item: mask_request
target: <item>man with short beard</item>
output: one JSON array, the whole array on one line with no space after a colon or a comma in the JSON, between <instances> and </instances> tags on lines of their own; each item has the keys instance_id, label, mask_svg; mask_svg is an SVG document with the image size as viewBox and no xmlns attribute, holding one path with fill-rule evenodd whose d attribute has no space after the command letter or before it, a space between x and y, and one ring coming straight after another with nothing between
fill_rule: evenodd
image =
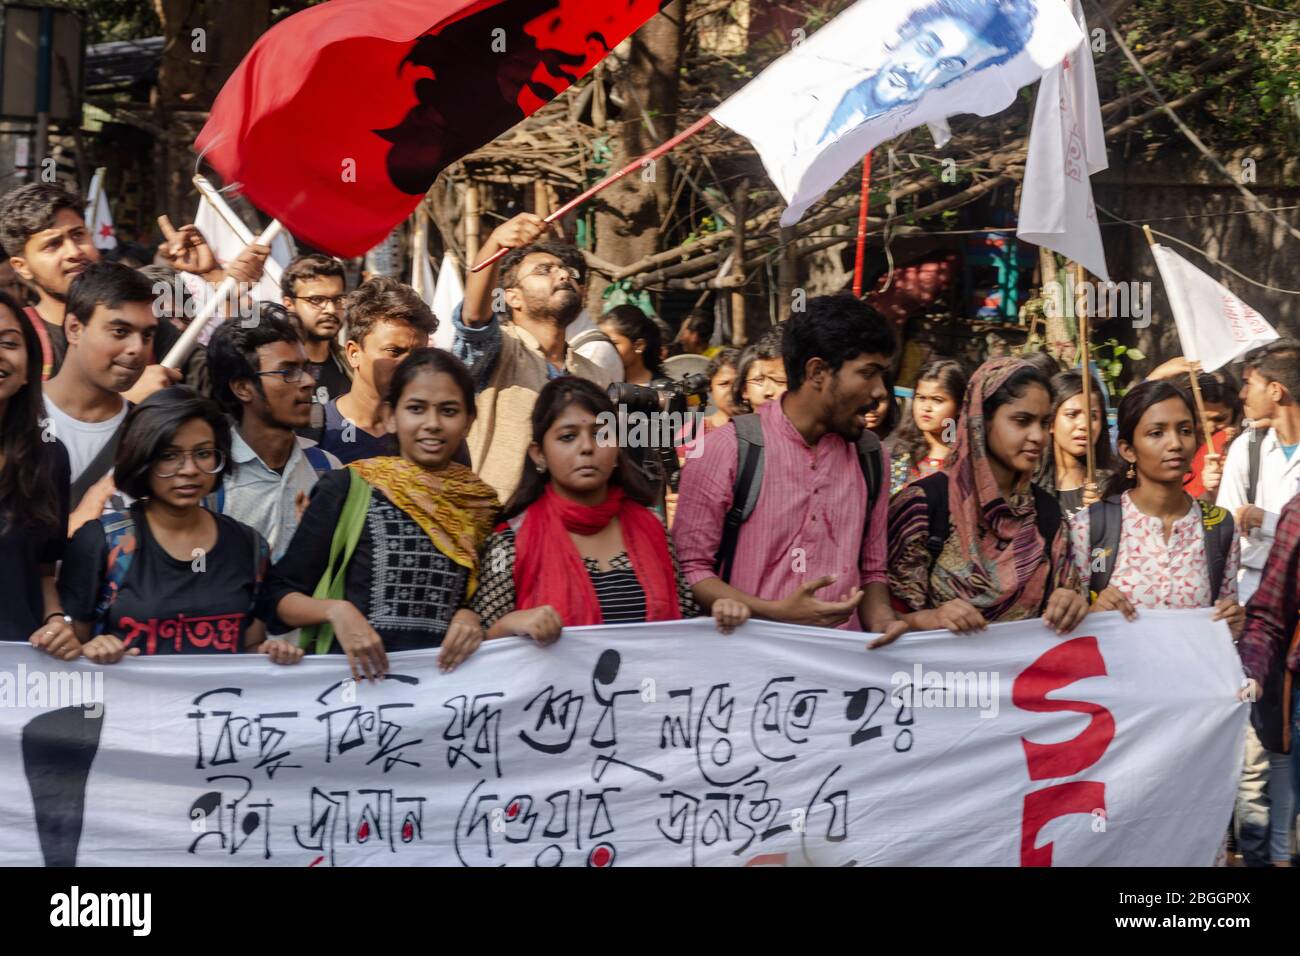
<instances>
[{"instance_id":1,"label":"man with short beard","mask_svg":"<svg viewBox=\"0 0 1300 956\"><path fill-rule=\"evenodd\" d=\"M305 350L315 376L317 401L322 406L346 393L351 388L352 370L338 341L338 334L343 327L345 312L345 272L340 262L322 253L298 256L285 269L282 278L282 303L296 319Z\"/></svg>"},{"instance_id":2,"label":"man with short beard","mask_svg":"<svg viewBox=\"0 0 1300 956\"><path fill-rule=\"evenodd\" d=\"M565 247L536 241L549 227L541 218L525 212L496 228L480 251L479 262L505 247L511 249L498 266L468 275L463 303L452 316L456 329L455 353L468 365L476 383L477 415L467 438L474 469L506 502L517 487L531 435L531 415L538 394L549 380L568 374L577 375L607 389L611 379L601 368L569 347L564 332L581 312L583 299L579 270L565 262ZM503 323L493 312L494 296L510 311L510 323Z\"/></svg>"},{"instance_id":3,"label":"man with short beard","mask_svg":"<svg viewBox=\"0 0 1300 956\"><path fill-rule=\"evenodd\" d=\"M878 442L871 442L877 486L873 501L857 445L863 437L865 413L873 407L897 344L886 318L850 294L810 298L806 310L786 320L781 341L788 390L758 409L764 454L758 496L724 560L724 533L737 491L739 447L738 419L711 433L699 457L685 461L672 533L683 575L704 609L721 599L740 600L757 617L797 624L874 632L891 641L909 628L891 608L885 563L888 501L887 469Z\"/></svg>"}]
</instances>

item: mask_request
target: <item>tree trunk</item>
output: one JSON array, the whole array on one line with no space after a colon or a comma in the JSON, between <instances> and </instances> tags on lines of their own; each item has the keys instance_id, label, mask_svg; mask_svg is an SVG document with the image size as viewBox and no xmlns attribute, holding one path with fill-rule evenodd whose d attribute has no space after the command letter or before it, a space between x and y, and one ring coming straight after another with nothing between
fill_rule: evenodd
<instances>
[{"instance_id":1,"label":"tree trunk","mask_svg":"<svg viewBox=\"0 0 1300 956\"><path fill-rule=\"evenodd\" d=\"M676 0L632 35L627 66L617 75L624 106L613 135L614 155L610 169L618 169L670 137L677 131L678 92L682 49L682 29L688 0ZM666 157L604 191L596 199L597 206L595 218L596 256L617 265L626 265L658 250L661 230L668 212L672 179L670 160ZM599 282L590 283L587 302L594 313L598 312L602 289Z\"/></svg>"},{"instance_id":2,"label":"tree trunk","mask_svg":"<svg viewBox=\"0 0 1300 956\"><path fill-rule=\"evenodd\" d=\"M152 0L163 30L164 40L157 87L154 93L155 124L169 133L161 145L163 189L162 202L174 221L188 221L192 189L190 180L195 162L187 124L173 122L171 114L177 111L207 111L223 85L255 41L270 26L270 0Z\"/></svg>"}]
</instances>

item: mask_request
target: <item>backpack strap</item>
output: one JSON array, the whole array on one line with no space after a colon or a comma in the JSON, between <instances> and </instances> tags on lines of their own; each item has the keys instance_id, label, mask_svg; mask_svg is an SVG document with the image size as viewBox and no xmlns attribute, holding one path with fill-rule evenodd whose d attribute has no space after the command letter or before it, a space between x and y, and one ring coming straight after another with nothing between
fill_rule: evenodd
<instances>
[{"instance_id":1,"label":"backpack strap","mask_svg":"<svg viewBox=\"0 0 1300 956\"><path fill-rule=\"evenodd\" d=\"M1206 505L1202 504L1202 520L1208 572L1210 581L1212 603L1217 602L1235 531L1233 518L1227 510L1216 505Z\"/></svg>"},{"instance_id":2,"label":"backpack strap","mask_svg":"<svg viewBox=\"0 0 1300 956\"><path fill-rule=\"evenodd\" d=\"M333 470L326 454L318 445L311 445L303 448L304 455L315 472L318 479L324 474Z\"/></svg>"},{"instance_id":3,"label":"backpack strap","mask_svg":"<svg viewBox=\"0 0 1300 956\"><path fill-rule=\"evenodd\" d=\"M722 538L715 563L715 569L723 582L730 582L740 528L753 512L761 490L763 470L764 446L761 422L757 414L749 413L731 419L736 431L738 459L736 477L733 487L732 504L724 519Z\"/></svg>"},{"instance_id":4,"label":"backpack strap","mask_svg":"<svg viewBox=\"0 0 1300 956\"><path fill-rule=\"evenodd\" d=\"M1089 587L1091 603L1107 587L1115 565L1121 533L1122 515L1122 506L1119 498L1111 497L1093 504L1088 507L1089 525L1089 549L1088 556L1090 572Z\"/></svg>"},{"instance_id":5,"label":"backpack strap","mask_svg":"<svg viewBox=\"0 0 1300 956\"><path fill-rule=\"evenodd\" d=\"M35 308L30 306L23 309L24 313L29 320L35 332L40 343L42 355L42 382L48 381L54 374L55 357L49 333L42 318Z\"/></svg>"},{"instance_id":6,"label":"backpack strap","mask_svg":"<svg viewBox=\"0 0 1300 956\"><path fill-rule=\"evenodd\" d=\"M943 550L951 531L948 493L949 489L948 476L943 472L935 472L911 483L920 486L926 500L928 526L926 548L930 557L930 571L932 571Z\"/></svg>"},{"instance_id":7,"label":"backpack strap","mask_svg":"<svg viewBox=\"0 0 1300 956\"><path fill-rule=\"evenodd\" d=\"M1261 466L1262 443L1268 431L1261 432L1257 429L1252 428L1251 433L1248 437L1248 472L1247 501L1252 504L1256 503Z\"/></svg>"},{"instance_id":8,"label":"backpack strap","mask_svg":"<svg viewBox=\"0 0 1300 956\"><path fill-rule=\"evenodd\" d=\"M129 512L107 514L99 516L105 539L105 570L99 596L94 611L93 636L98 636L107 630L109 612L124 585L138 542L135 531L134 517Z\"/></svg>"},{"instance_id":9,"label":"backpack strap","mask_svg":"<svg viewBox=\"0 0 1300 956\"><path fill-rule=\"evenodd\" d=\"M87 466L71 485L70 494L71 507L75 509L90 487L106 475L113 467L116 453L123 431L124 419Z\"/></svg>"},{"instance_id":10,"label":"backpack strap","mask_svg":"<svg viewBox=\"0 0 1300 956\"><path fill-rule=\"evenodd\" d=\"M1056 538L1063 520L1063 514L1058 500L1054 494L1041 488L1036 484L1031 483L1030 487L1034 502L1036 528L1043 540L1046 554L1049 562L1049 575L1051 570L1051 561L1052 543ZM1043 604L1040 610L1041 614L1045 608L1052 592L1050 576L1048 586L1044 592Z\"/></svg>"},{"instance_id":11,"label":"backpack strap","mask_svg":"<svg viewBox=\"0 0 1300 956\"><path fill-rule=\"evenodd\" d=\"M859 461L866 483L868 499L867 504L867 515L868 523L881 489L883 481L882 472L882 448L879 438L870 429L864 429L856 445Z\"/></svg>"},{"instance_id":12,"label":"backpack strap","mask_svg":"<svg viewBox=\"0 0 1300 956\"><path fill-rule=\"evenodd\" d=\"M602 341L612 346L613 343L609 336L598 328L593 328L585 331L577 335L568 344L570 349L577 349L589 344Z\"/></svg>"},{"instance_id":13,"label":"backpack strap","mask_svg":"<svg viewBox=\"0 0 1300 956\"><path fill-rule=\"evenodd\" d=\"M334 532L326 568L315 588L312 597L319 599L340 599L344 597L347 568L361 536L371 499L371 487L356 469L346 469L350 477L349 489ZM300 636L300 646L316 654L326 654L334 641L334 633L331 624L326 623L302 628Z\"/></svg>"}]
</instances>

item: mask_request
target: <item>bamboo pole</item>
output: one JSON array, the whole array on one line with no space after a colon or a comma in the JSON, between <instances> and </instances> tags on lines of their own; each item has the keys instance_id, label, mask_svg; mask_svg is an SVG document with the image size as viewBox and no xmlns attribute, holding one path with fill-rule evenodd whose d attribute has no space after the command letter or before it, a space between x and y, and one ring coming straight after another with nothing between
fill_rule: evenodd
<instances>
[{"instance_id":1,"label":"bamboo pole","mask_svg":"<svg viewBox=\"0 0 1300 956\"><path fill-rule=\"evenodd\" d=\"M480 195L478 183L470 179L466 187L465 225L466 231L466 249L467 261L472 263L477 259L480 248Z\"/></svg>"},{"instance_id":2,"label":"bamboo pole","mask_svg":"<svg viewBox=\"0 0 1300 956\"><path fill-rule=\"evenodd\" d=\"M552 223L597 194L633 172L644 168L650 163L711 124L713 120L711 115L707 114L684 130L578 195L545 217L545 222ZM503 247L490 258L474 266L470 271L477 272L490 266L504 256L509 250Z\"/></svg>"},{"instance_id":3,"label":"bamboo pole","mask_svg":"<svg viewBox=\"0 0 1300 956\"><path fill-rule=\"evenodd\" d=\"M748 198L749 182L748 178L742 178L737 188L733 201L733 208L735 216L733 255L733 271L743 276L745 247L745 223ZM733 341L738 345L746 345L748 341L744 293L740 286L734 286L730 295Z\"/></svg>"},{"instance_id":4,"label":"bamboo pole","mask_svg":"<svg viewBox=\"0 0 1300 956\"><path fill-rule=\"evenodd\" d=\"M1092 399L1088 318L1086 303L1086 271L1081 264L1075 263L1075 310L1078 327L1080 355L1082 370L1082 391L1085 408L1085 423L1087 440L1086 453L1086 485L1095 484L1095 441L1092 424Z\"/></svg>"}]
</instances>

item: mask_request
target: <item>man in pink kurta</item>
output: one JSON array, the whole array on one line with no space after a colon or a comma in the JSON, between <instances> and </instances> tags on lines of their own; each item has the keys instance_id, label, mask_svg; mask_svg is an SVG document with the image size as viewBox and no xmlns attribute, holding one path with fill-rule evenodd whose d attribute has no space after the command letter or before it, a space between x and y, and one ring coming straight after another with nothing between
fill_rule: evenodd
<instances>
[{"instance_id":1,"label":"man in pink kurta","mask_svg":"<svg viewBox=\"0 0 1300 956\"><path fill-rule=\"evenodd\" d=\"M893 332L884 318L851 295L818 297L784 324L783 355L790 389L758 410L764 442L762 485L753 513L740 529L729 582L719 579L716 564L726 514L731 507L738 463L736 427L729 425L709 435L698 458L688 459L681 477L673 537L682 570L702 607L724 596L745 602L756 616L795 623L892 633L907 629L890 608L885 565L888 493L883 487L867 520L868 492L855 445L894 348Z\"/></svg>"}]
</instances>

